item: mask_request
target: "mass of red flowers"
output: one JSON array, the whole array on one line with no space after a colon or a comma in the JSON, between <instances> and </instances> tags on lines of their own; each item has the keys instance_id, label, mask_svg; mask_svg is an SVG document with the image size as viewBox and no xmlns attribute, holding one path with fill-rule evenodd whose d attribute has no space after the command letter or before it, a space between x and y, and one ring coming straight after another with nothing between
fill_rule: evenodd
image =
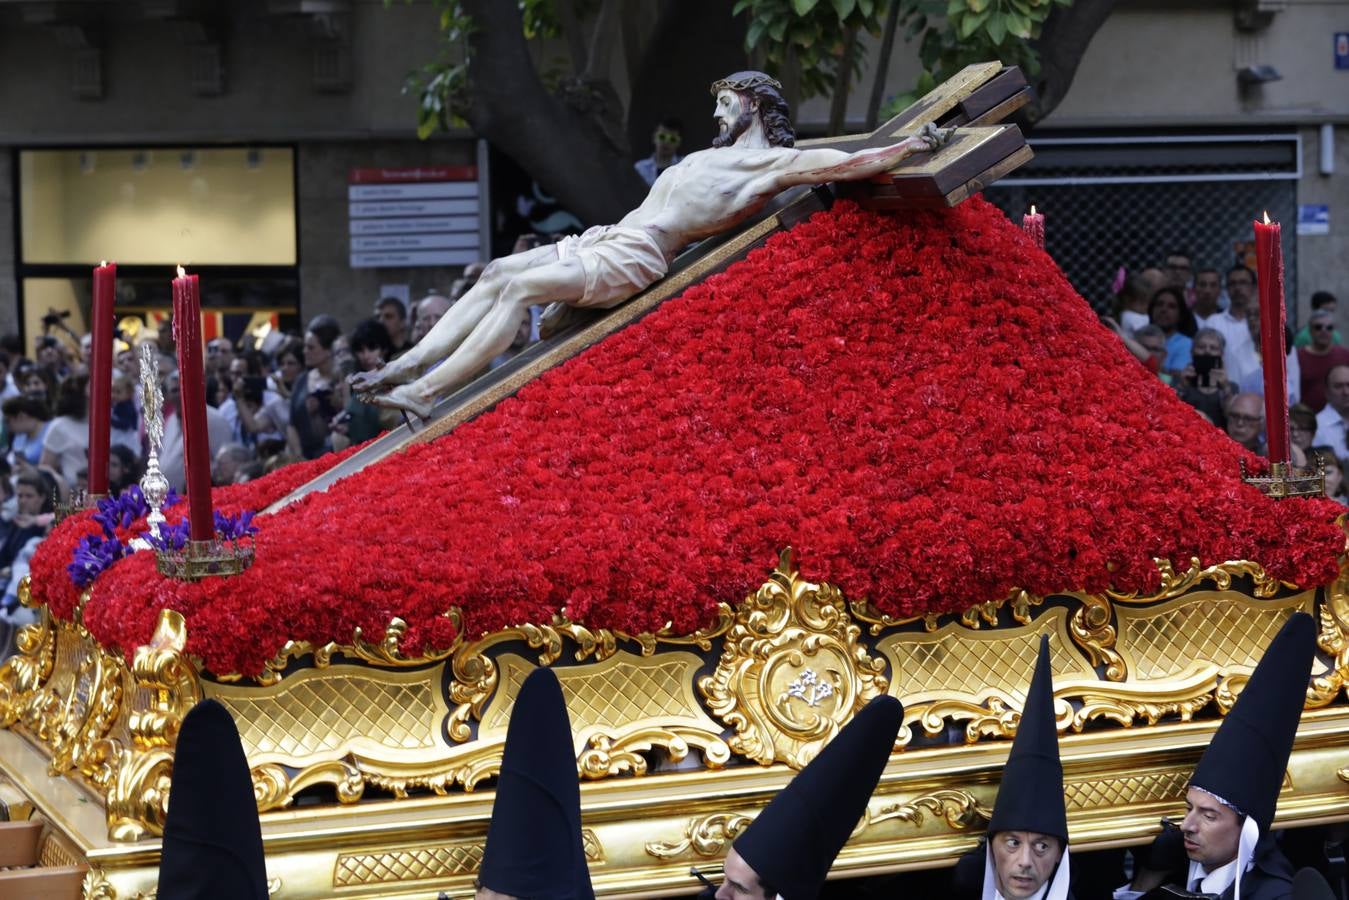
<instances>
[{"instance_id":1,"label":"mass of red flowers","mask_svg":"<svg viewBox=\"0 0 1349 900\"><path fill-rule=\"evenodd\" d=\"M558 610L593 627L689 633L709 622L718 601L736 603L763 582L782 547L793 546L805 577L829 581L891 615L959 611L1021 587L1038 594L1069 590L1148 590L1159 582L1154 559L1257 560L1277 577L1306 586L1331 582L1346 541L1331 500L1273 502L1239 480L1238 460L1259 464L1135 362L1042 252L989 204L978 198L950 211L893 216L838 203L526 387L517 396L439 440L408 449L256 523L257 563L241 577L186 584L160 578L146 552L118 561L95 582L83 618L96 638L127 651L146 641L161 607L185 613L191 650L215 673L256 673L287 639L349 642L355 626L376 639L394 615L409 622L405 653L445 647L455 636L445 611L458 606L472 634L548 619ZM46 543L33 565L35 591L63 615L75 602L64 568L87 525L76 519ZM222 509L260 508L298 483L300 472L288 468L266 480L217 493Z\"/></svg>"}]
</instances>

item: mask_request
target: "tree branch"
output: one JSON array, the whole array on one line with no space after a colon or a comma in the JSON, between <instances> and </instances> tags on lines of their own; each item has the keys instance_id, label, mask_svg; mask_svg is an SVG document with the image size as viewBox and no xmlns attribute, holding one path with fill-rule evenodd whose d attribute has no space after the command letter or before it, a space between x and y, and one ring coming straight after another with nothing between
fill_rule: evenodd
<instances>
[{"instance_id":1,"label":"tree branch","mask_svg":"<svg viewBox=\"0 0 1349 900\"><path fill-rule=\"evenodd\" d=\"M555 5L556 14L571 57L573 73L578 77L583 77L586 70L588 58L582 26L574 5L574 0L556 0Z\"/></svg>"},{"instance_id":2,"label":"tree branch","mask_svg":"<svg viewBox=\"0 0 1349 900\"><path fill-rule=\"evenodd\" d=\"M1037 100L1023 109L1021 119L1031 126L1046 118L1065 98L1081 61L1097 31L1119 4L1119 0L1075 0L1072 6L1056 8L1046 22L1040 36L1035 43L1041 66L1040 72L1034 83Z\"/></svg>"},{"instance_id":3,"label":"tree branch","mask_svg":"<svg viewBox=\"0 0 1349 900\"><path fill-rule=\"evenodd\" d=\"M901 4L900 0L891 0L882 38L871 94L869 98L866 125L867 131L874 131L878 123L880 107L884 98L886 84L897 28Z\"/></svg>"},{"instance_id":4,"label":"tree branch","mask_svg":"<svg viewBox=\"0 0 1349 900\"><path fill-rule=\"evenodd\" d=\"M597 16L590 45L589 59L585 70L584 79L589 81L606 80L610 77L610 68L614 51L621 38L621 0L604 0Z\"/></svg>"},{"instance_id":5,"label":"tree branch","mask_svg":"<svg viewBox=\"0 0 1349 900\"><path fill-rule=\"evenodd\" d=\"M467 118L474 132L510 156L567 208L589 224L612 223L640 202L645 188L627 155L616 148L599 122L577 112L548 93L540 79L529 53L517 4L498 0L462 0L463 9L473 20Z\"/></svg>"}]
</instances>

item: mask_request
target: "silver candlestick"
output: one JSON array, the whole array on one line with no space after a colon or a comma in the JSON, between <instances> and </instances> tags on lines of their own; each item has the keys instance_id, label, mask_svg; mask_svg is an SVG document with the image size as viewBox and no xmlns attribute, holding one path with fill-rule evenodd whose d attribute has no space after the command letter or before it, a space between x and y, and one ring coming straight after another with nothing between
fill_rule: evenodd
<instances>
[{"instance_id":1,"label":"silver candlestick","mask_svg":"<svg viewBox=\"0 0 1349 900\"><path fill-rule=\"evenodd\" d=\"M144 342L139 348L142 397L148 448L146 471L140 482L143 495L150 510L147 519L150 534L157 539L160 535L159 526L166 522L162 509L170 487L160 467L158 457L163 438L164 429L162 408L163 398L159 383L159 362L153 346L150 342Z\"/></svg>"}]
</instances>

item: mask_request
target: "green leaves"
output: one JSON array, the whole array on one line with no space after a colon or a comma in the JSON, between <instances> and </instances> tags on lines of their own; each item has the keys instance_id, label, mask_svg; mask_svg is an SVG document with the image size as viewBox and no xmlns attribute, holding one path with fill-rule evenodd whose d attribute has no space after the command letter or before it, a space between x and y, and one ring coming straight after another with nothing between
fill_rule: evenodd
<instances>
[{"instance_id":1,"label":"green leaves","mask_svg":"<svg viewBox=\"0 0 1349 900\"><path fill-rule=\"evenodd\" d=\"M848 59L844 59L845 33L851 29L878 35L891 3L912 4L914 0L761 0L735 0L732 12L748 16L745 44L747 50L761 53L769 72L780 76L790 66L798 71L802 98L831 94L842 71L859 71L865 50L861 41L854 42Z\"/></svg>"},{"instance_id":2,"label":"green leaves","mask_svg":"<svg viewBox=\"0 0 1349 900\"><path fill-rule=\"evenodd\" d=\"M882 110L882 117L892 116L970 63L998 59L1006 65L1019 65L1028 77L1034 77L1039 70L1038 58L1031 42L1038 38L1047 19L1057 8L1071 6L1074 0L895 0L901 3L900 19L910 40L919 36L919 57L924 69L914 89L889 99ZM944 8L945 21L938 18Z\"/></svg>"}]
</instances>

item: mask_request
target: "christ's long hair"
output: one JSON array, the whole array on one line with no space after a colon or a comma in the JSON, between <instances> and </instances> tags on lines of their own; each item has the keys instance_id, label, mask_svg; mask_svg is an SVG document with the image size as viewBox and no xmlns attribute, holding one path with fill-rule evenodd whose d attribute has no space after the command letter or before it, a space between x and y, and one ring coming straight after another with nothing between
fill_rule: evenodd
<instances>
[{"instance_id":1,"label":"christ's long hair","mask_svg":"<svg viewBox=\"0 0 1349 900\"><path fill-rule=\"evenodd\" d=\"M743 98L751 97L757 101L760 115L764 127L766 139L771 146L794 147L795 133L791 122L789 106L779 89L769 84L762 84L741 92Z\"/></svg>"}]
</instances>

